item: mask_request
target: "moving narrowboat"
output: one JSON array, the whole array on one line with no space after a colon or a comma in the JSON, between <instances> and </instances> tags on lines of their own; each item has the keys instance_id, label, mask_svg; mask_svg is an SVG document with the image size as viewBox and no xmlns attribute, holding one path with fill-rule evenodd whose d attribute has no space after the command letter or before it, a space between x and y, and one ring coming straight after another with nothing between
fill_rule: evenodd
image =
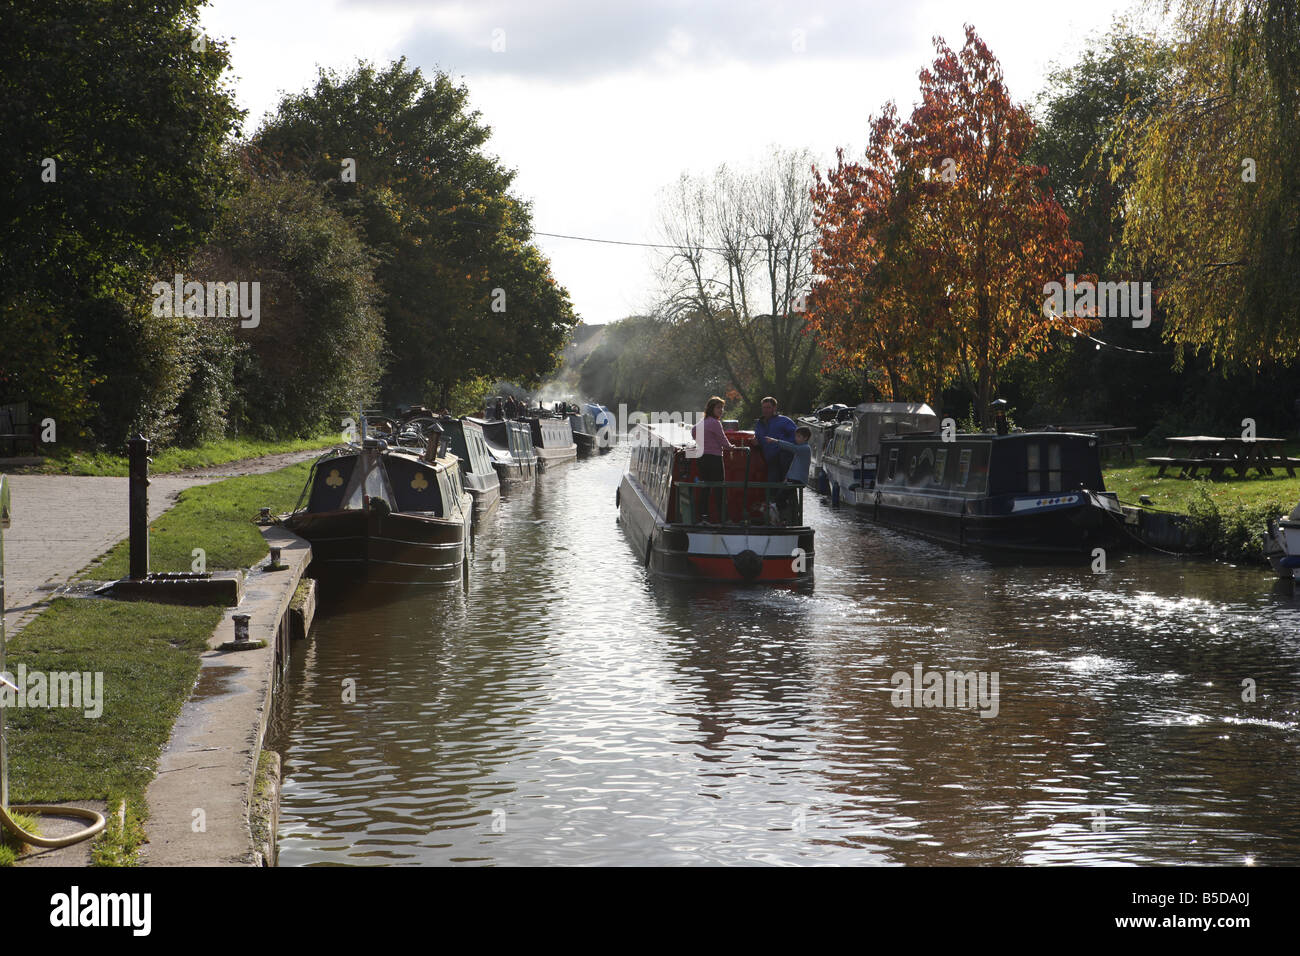
<instances>
[{"instance_id":1,"label":"moving narrowboat","mask_svg":"<svg viewBox=\"0 0 1300 956\"><path fill-rule=\"evenodd\" d=\"M943 441L939 434L886 436L880 440L879 471L864 490L873 516L878 522L960 546L1021 553L1090 554L1094 548L1119 549L1129 540L1116 494L1105 492L1096 436L1057 432L1024 432L1008 434L957 434L952 441Z\"/></svg>"},{"instance_id":2,"label":"moving narrowboat","mask_svg":"<svg viewBox=\"0 0 1300 956\"><path fill-rule=\"evenodd\" d=\"M524 419L531 431L532 442L536 453L539 469L544 471L577 459L577 447L567 416L550 415L543 413Z\"/></svg>"},{"instance_id":3,"label":"moving narrowboat","mask_svg":"<svg viewBox=\"0 0 1300 956\"><path fill-rule=\"evenodd\" d=\"M927 433L937 430L939 421L929 405L915 403L864 403L851 410L839 412L840 422L827 439L820 457L820 464L827 481L827 491L836 503L842 501L855 505L870 505L874 503L874 488L877 460L882 438L888 434Z\"/></svg>"},{"instance_id":4,"label":"moving narrowboat","mask_svg":"<svg viewBox=\"0 0 1300 956\"><path fill-rule=\"evenodd\" d=\"M492 463L498 474L500 481L507 484L529 480L536 476L538 469L538 459L533 445L531 428L527 422L512 420L490 420L476 419L482 430Z\"/></svg>"},{"instance_id":5,"label":"moving narrowboat","mask_svg":"<svg viewBox=\"0 0 1300 956\"><path fill-rule=\"evenodd\" d=\"M449 451L461 459L464 486L473 498L476 515L486 514L498 503L500 495L500 481L491 456L484 433L484 422L467 416L459 419L443 418L439 420Z\"/></svg>"},{"instance_id":6,"label":"moving narrowboat","mask_svg":"<svg viewBox=\"0 0 1300 956\"><path fill-rule=\"evenodd\" d=\"M424 450L389 445L383 438L363 437L361 443L333 448L315 461L296 510L280 519L285 527L309 541L312 547L311 575L319 578L342 579L358 583L430 583L459 581L468 573L473 501L462 487L460 461L454 455L439 455L439 441Z\"/></svg>"},{"instance_id":7,"label":"moving narrowboat","mask_svg":"<svg viewBox=\"0 0 1300 956\"><path fill-rule=\"evenodd\" d=\"M698 500L719 484L699 482L697 447L688 427L678 422L638 426L633 435L629 466L616 495L620 523L639 557L653 573L670 578L710 581L777 583L813 580L814 531L802 523L802 486L767 482L764 455L748 447L725 453L723 491L726 515L720 524L703 524L696 518ZM734 444L749 446L754 440L753 432L728 430L728 439Z\"/></svg>"}]
</instances>

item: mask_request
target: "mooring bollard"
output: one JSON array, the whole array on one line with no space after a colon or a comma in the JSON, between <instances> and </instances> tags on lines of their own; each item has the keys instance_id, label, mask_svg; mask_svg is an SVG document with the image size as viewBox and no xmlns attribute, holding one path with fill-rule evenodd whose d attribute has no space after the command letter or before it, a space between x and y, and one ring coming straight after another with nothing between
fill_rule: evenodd
<instances>
[{"instance_id":1,"label":"mooring bollard","mask_svg":"<svg viewBox=\"0 0 1300 956\"><path fill-rule=\"evenodd\" d=\"M250 615L246 614L238 614L232 616L234 624L235 638L235 643L240 644L249 643L249 629Z\"/></svg>"},{"instance_id":2,"label":"mooring bollard","mask_svg":"<svg viewBox=\"0 0 1300 956\"><path fill-rule=\"evenodd\" d=\"M148 456L150 441L140 435L128 442L129 476L129 577L134 580L146 579L149 575L148 506L149 464L151 460Z\"/></svg>"}]
</instances>

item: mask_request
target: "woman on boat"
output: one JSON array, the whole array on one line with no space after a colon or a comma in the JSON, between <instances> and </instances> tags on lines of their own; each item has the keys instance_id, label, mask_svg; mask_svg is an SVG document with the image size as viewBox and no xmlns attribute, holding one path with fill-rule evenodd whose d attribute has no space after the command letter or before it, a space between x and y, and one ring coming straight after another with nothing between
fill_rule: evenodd
<instances>
[{"instance_id":1,"label":"woman on boat","mask_svg":"<svg viewBox=\"0 0 1300 956\"><path fill-rule=\"evenodd\" d=\"M710 398L706 406L705 418L692 428L692 436L698 444L701 454L698 464L699 480L706 482L724 482L723 450L736 448L728 439L722 425L722 416L725 410L725 403L722 398L715 396ZM695 506L699 524L710 524L711 500L716 492L718 506L718 515L725 524L726 504L725 489L718 487L696 491Z\"/></svg>"}]
</instances>

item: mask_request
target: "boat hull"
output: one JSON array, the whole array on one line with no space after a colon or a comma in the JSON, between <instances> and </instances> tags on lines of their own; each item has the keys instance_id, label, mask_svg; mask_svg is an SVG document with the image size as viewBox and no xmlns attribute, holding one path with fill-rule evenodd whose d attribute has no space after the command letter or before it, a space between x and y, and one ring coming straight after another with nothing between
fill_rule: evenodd
<instances>
[{"instance_id":1,"label":"boat hull","mask_svg":"<svg viewBox=\"0 0 1300 956\"><path fill-rule=\"evenodd\" d=\"M998 552L1067 555L1090 555L1094 549L1122 550L1129 540L1122 527L1123 518L1090 493L1080 491L1036 497L1016 496L970 502L925 495L880 494L872 503L869 514L879 523L955 546Z\"/></svg>"},{"instance_id":2,"label":"boat hull","mask_svg":"<svg viewBox=\"0 0 1300 956\"><path fill-rule=\"evenodd\" d=\"M287 527L312 545L311 575L327 579L343 578L350 582L383 583L441 583L461 581L466 570L471 537L471 509L466 508L464 516L446 519L402 512L383 512L375 509L296 514L284 522Z\"/></svg>"},{"instance_id":3,"label":"boat hull","mask_svg":"<svg viewBox=\"0 0 1300 956\"><path fill-rule=\"evenodd\" d=\"M743 583L795 583L812 580L814 568L814 533L809 527L768 528L764 527L684 525L664 522L634 481L625 474L618 493L620 523L639 558L650 571L664 577L685 580Z\"/></svg>"}]
</instances>

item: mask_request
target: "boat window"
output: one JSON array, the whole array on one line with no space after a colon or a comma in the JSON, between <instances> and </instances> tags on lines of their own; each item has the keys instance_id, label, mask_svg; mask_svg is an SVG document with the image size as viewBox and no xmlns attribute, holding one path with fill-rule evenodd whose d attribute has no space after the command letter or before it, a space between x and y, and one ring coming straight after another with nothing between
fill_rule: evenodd
<instances>
[{"instance_id":1,"label":"boat window","mask_svg":"<svg viewBox=\"0 0 1300 956\"><path fill-rule=\"evenodd\" d=\"M946 470L946 463L948 455L948 448L941 448L935 452L935 456L933 478L934 483L939 484L943 483Z\"/></svg>"},{"instance_id":2,"label":"boat window","mask_svg":"<svg viewBox=\"0 0 1300 956\"><path fill-rule=\"evenodd\" d=\"M343 505L344 509L362 509L364 495L373 498L381 498L391 506L395 500L380 462L376 459L370 462L360 462L359 467L368 469L361 480L355 481L351 494Z\"/></svg>"},{"instance_id":3,"label":"boat window","mask_svg":"<svg viewBox=\"0 0 1300 956\"><path fill-rule=\"evenodd\" d=\"M1036 443L1030 443L1026 445L1027 467L1027 476L1026 489L1031 492L1037 492L1042 491L1040 469L1040 446Z\"/></svg>"},{"instance_id":4,"label":"boat window","mask_svg":"<svg viewBox=\"0 0 1300 956\"><path fill-rule=\"evenodd\" d=\"M888 473L887 477L890 481L896 476L897 464L899 456L899 448L891 449L888 464Z\"/></svg>"},{"instance_id":5,"label":"boat window","mask_svg":"<svg viewBox=\"0 0 1300 956\"><path fill-rule=\"evenodd\" d=\"M965 488L970 478L972 450L968 448L961 450L959 458L957 481L956 486Z\"/></svg>"},{"instance_id":6,"label":"boat window","mask_svg":"<svg viewBox=\"0 0 1300 956\"><path fill-rule=\"evenodd\" d=\"M1048 445L1048 474L1047 491L1060 491L1062 487L1061 456L1061 444L1053 442Z\"/></svg>"}]
</instances>

